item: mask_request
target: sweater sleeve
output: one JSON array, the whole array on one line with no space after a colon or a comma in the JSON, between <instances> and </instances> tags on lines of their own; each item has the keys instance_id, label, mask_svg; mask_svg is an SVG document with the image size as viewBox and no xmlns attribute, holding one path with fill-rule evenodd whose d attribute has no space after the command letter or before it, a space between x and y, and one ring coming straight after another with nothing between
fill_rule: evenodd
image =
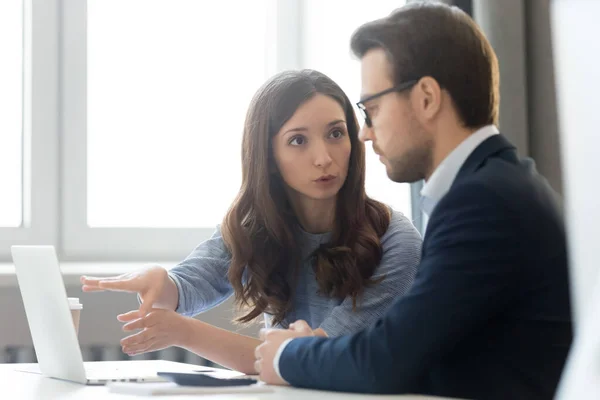
<instances>
[{"instance_id":1,"label":"sweater sleeve","mask_svg":"<svg viewBox=\"0 0 600 400\"><path fill-rule=\"evenodd\" d=\"M212 237L197 246L188 257L169 271L169 275L176 285L179 293L178 305L176 311L183 315L192 316L216 306L224 301L232 295L233 291L228 279L227 273L231 260L231 255L225 245L219 227L212 236Z\"/></svg>"}]
</instances>

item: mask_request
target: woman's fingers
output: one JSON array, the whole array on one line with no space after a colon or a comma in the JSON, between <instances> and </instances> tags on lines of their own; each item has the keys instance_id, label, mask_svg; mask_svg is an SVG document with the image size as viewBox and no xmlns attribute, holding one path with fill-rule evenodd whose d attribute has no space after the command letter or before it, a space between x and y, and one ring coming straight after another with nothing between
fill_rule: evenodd
<instances>
[{"instance_id":1,"label":"woman's fingers","mask_svg":"<svg viewBox=\"0 0 600 400\"><path fill-rule=\"evenodd\" d=\"M96 286L84 285L82 287L82 291L85 292L97 292L104 291L104 289L102 289Z\"/></svg>"},{"instance_id":2,"label":"woman's fingers","mask_svg":"<svg viewBox=\"0 0 600 400\"><path fill-rule=\"evenodd\" d=\"M99 291L112 290L110 282L107 285L107 282L123 281L130 280L123 275L118 276L110 277L99 277L81 276L80 281L82 285L82 291L87 292L95 292Z\"/></svg>"},{"instance_id":3,"label":"woman's fingers","mask_svg":"<svg viewBox=\"0 0 600 400\"><path fill-rule=\"evenodd\" d=\"M105 290L117 291L130 292L137 292L143 289L135 278L124 278L126 279L114 280L109 279L107 280L100 280L98 283L98 287Z\"/></svg>"},{"instance_id":4,"label":"woman's fingers","mask_svg":"<svg viewBox=\"0 0 600 400\"><path fill-rule=\"evenodd\" d=\"M149 290L148 293L145 293L142 298L138 313L139 317L144 317L148 315L152 310L154 304L156 300L157 294L155 290Z\"/></svg>"},{"instance_id":5,"label":"woman's fingers","mask_svg":"<svg viewBox=\"0 0 600 400\"><path fill-rule=\"evenodd\" d=\"M144 330L121 339L120 343L122 347L129 347L141 345L155 338L157 334L156 330L152 329L144 329Z\"/></svg>"},{"instance_id":6,"label":"woman's fingers","mask_svg":"<svg viewBox=\"0 0 600 400\"><path fill-rule=\"evenodd\" d=\"M123 352L131 356L148 352L161 350L168 347L172 345L169 340L169 335L163 332L154 332L141 341L122 344L122 348Z\"/></svg>"},{"instance_id":7,"label":"woman's fingers","mask_svg":"<svg viewBox=\"0 0 600 400\"><path fill-rule=\"evenodd\" d=\"M131 356L153 351L160 350L162 347L158 346L155 340L149 340L149 341L142 343L134 345L128 346L123 346L122 348L123 352Z\"/></svg>"},{"instance_id":8,"label":"woman's fingers","mask_svg":"<svg viewBox=\"0 0 600 400\"><path fill-rule=\"evenodd\" d=\"M80 281L81 283L86 285L97 286L99 281L118 280L122 279L125 277L122 275L110 277L97 277L87 276L85 275L80 277Z\"/></svg>"},{"instance_id":9,"label":"woman's fingers","mask_svg":"<svg viewBox=\"0 0 600 400\"><path fill-rule=\"evenodd\" d=\"M133 310L126 313L121 314L117 316L118 321L123 322L130 322L140 318L139 315L139 311L137 310Z\"/></svg>"},{"instance_id":10,"label":"woman's fingers","mask_svg":"<svg viewBox=\"0 0 600 400\"><path fill-rule=\"evenodd\" d=\"M150 328L154 327L162 322L161 317L162 313L152 313L145 316L141 318L135 316L140 313L134 310L129 312L125 314L121 314L118 318L119 320L126 319L130 321L123 326L123 331L133 331L131 330ZM168 327L168 324L163 324L163 325Z\"/></svg>"},{"instance_id":11,"label":"woman's fingers","mask_svg":"<svg viewBox=\"0 0 600 400\"><path fill-rule=\"evenodd\" d=\"M146 321L142 318L138 318L140 319L133 320L133 321L126 324L122 327L123 331L131 331L139 329L144 329L145 327Z\"/></svg>"}]
</instances>

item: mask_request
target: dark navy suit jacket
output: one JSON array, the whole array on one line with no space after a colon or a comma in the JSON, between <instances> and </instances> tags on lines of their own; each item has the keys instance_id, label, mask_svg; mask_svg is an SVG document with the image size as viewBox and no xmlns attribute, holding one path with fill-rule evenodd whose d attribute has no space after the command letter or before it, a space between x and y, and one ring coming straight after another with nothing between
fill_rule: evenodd
<instances>
[{"instance_id":1,"label":"dark navy suit jacket","mask_svg":"<svg viewBox=\"0 0 600 400\"><path fill-rule=\"evenodd\" d=\"M292 340L282 353L279 364L282 377L292 385L318 389L370 393L418 393L476 399L526 399L551 398L555 391L571 343L572 333L565 232L555 195L541 176L536 173L532 162L519 160L514 147L501 135L495 135L479 145L462 166L448 193L440 200L430 217L423 245L422 258L413 287L392 305L387 314L368 329L352 335L331 339L310 337Z\"/></svg>"}]
</instances>

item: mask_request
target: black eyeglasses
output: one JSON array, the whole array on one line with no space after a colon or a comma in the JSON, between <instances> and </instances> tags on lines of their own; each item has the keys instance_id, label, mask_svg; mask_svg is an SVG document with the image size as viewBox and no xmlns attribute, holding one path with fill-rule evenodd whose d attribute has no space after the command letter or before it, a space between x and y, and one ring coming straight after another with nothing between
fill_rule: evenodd
<instances>
[{"instance_id":1,"label":"black eyeglasses","mask_svg":"<svg viewBox=\"0 0 600 400\"><path fill-rule=\"evenodd\" d=\"M367 126L368 127L372 127L372 122L370 117L368 114L365 104L369 101L373 100L389 93L396 92L401 92L410 88L416 84L419 80L411 80L395 86L367 97L356 103L357 106L361 112Z\"/></svg>"}]
</instances>

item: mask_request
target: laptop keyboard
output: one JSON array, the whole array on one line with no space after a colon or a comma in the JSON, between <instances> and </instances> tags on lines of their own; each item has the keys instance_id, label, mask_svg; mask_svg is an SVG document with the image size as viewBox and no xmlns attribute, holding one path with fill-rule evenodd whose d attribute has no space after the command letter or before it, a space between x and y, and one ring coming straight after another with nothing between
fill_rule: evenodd
<instances>
[{"instance_id":1,"label":"laptop keyboard","mask_svg":"<svg viewBox=\"0 0 600 400\"><path fill-rule=\"evenodd\" d=\"M159 381L165 381L156 375L155 369L148 369L138 366L133 367L131 366L125 366L121 367L96 365L86 365L85 368L87 378L91 380L100 380L121 381L125 382L130 381L150 380Z\"/></svg>"}]
</instances>

